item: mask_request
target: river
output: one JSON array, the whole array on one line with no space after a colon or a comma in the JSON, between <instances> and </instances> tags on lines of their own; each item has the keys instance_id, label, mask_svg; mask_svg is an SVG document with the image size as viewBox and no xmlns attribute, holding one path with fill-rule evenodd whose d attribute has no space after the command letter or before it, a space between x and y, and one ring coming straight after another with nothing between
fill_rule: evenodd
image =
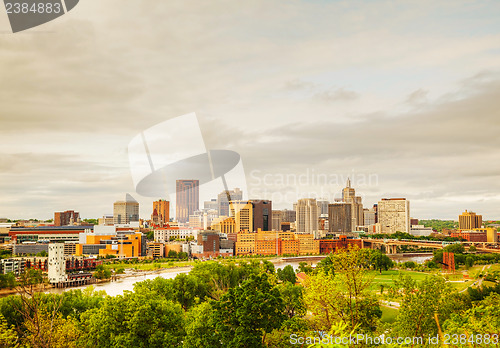
<instances>
[{"instance_id":1,"label":"river","mask_svg":"<svg viewBox=\"0 0 500 348\"><path fill-rule=\"evenodd\" d=\"M132 291L135 283L149 279L153 279L157 277L161 277L167 279L175 278L178 274L185 273L189 273L191 267L182 267L184 268L170 269L156 273L151 274L143 274L121 278L115 281L111 282L100 283L92 285L98 291L103 290L110 296L122 295L125 290ZM404 261L413 261L418 263L422 263L426 260L432 257L432 254L424 255L426 254L396 254L394 255L389 255L393 261L403 262ZM284 268L285 266L290 265L296 270L299 268L299 261L288 261L272 260L276 268ZM61 293L70 289L62 289L54 288L47 291L53 293ZM318 258L313 258L306 263L314 265L318 262ZM88 286L83 286L81 287L77 287L82 289Z\"/></svg>"}]
</instances>

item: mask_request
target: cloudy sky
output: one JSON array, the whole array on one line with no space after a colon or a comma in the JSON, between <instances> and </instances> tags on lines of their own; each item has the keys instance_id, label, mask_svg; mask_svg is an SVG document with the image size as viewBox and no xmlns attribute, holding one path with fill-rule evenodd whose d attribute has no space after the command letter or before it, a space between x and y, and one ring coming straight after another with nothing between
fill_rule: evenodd
<instances>
[{"instance_id":1,"label":"cloudy sky","mask_svg":"<svg viewBox=\"0 0 500 348\"><path fill-rule=\"evenodd\" d=\"M68 14L34 29L12 34L5 10L0 12L0 218L52 218L54 211L75 209L85 218L96 218L112 211L112 203L130 193L141 203L141 217L149 217L153 199L135 193L127 152L128 144L138 133L168 119L196 111L207 148L234 150L242 156L250 198L273 198L275 208L291 208L294 199L309 196L334 200L348 175L368 207L383 197L407 197L411 203L411 215L417 218L455 218L465 209L476 211L488 219L500 219L500 1L269 1L188 1L84 0Z\"/></svg>"}]
</instances>

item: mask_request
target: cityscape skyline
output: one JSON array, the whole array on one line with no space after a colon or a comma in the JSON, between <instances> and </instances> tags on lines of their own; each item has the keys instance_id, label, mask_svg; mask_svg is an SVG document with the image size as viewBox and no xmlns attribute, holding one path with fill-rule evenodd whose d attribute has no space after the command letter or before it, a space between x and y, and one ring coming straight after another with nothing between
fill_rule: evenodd
<instances>
[{"instance_id":1,"label":"cityscape skyline","mask_svg":"<svg viewBox=\"0 0 500 348\"><path fill-rule=\"evenodd\" d=\"M337 196L345 183L340 177L376 175L377 183L356 186L368 206L385 197L405 197L412 202L412 214L421 218L454 219L459 210L481 211L485 218L500 219L500 168L498 99L500 95L500 23L496 15L500 7L496 1L474 2L462 0L447 3L339 2L318 1L229 3L157 3L152 17L147 6L131 0L84 2L65 16L17 35L0 35L3 50L0 95L2 102L0 156L0 218L51 218L51 212L77 208L84 218L111 213L113 202L128 191L141 203L141 216L150 216L149 199L135 194L126 146L140 131L189 112L197 113L206 149L232 150L241 156L248 182L248 199L272 199L274 209L290 208L295 200L317 192L316 200L333 193ZM324 188L311 178L313 173L338 176L338 183ZM297 187L279 181L282 176L306 177L310 177ZM0 31L12 32L6 14L0 17ZM295 198L277 202L278 194ZM163 20L172 16L179 19L173 22ZM270 185L260 185L267 177Z\"/></svg>"},{"instance_id":2,"label":"cityscape skyline","mask_svg":"<svg viewBox=\"0 0 500 348\"><path fill-rule=\"evenodd\" d=\"M258 226L267 226L266 230L270 230L273 225L273 221L269 218L268 214L274 210L272 207L273 201L262 199L257 199L241 200L242 191L236 187L228 191L223 191L214 198L208 201L204 201L199 197L193 201L188 202L183 198L181 211L179 211L179 207L168 200L160 198L156 199L151 199L147 207L142 207L136 199L127 192L125 201L118 200L113 203L113 214L103 213L98 216L88 217L82 216L81 213L73 210L68 210L64 212L56 212L49 218L37 220L44 221L53 220L57 227L62 224L58 221L64 217L65 220L77 222L75 218L79 221L85 219L103 219L110 217L117 221L117 206L130 202L135 206L133 209L135 214L132 221L139 221L139 219L152 222L156 219L158 224L165 225L168 219L164 219L160 222L159 217L165 215L169 216L171 221L189 224L191 216L195 213L210 210L214 211L217 217L232 216L242 208L237 208L238 204L244 206L248 205L254 208L263 204L269 204L263 216L262 206L260 209L260 219L266 219L259 222ZM359 226L372 224L365 222L367 214L376 213L376 206L386 202L390 204L393 202L403 201L406 208L402 209L404 218L409 223L410 219L423 220L427 220L409 213L409 201L403 197L381 197L374 203L363 206L363 196L354 196L356 191L351 182L350 178L347 178L346 185L341 191L340 197L331 201L312 198L301 198L292 204L292 209L284 208L280 208L275 211L280 213L288 211L296 212L297 206L305 202L309 205L313 200L316 211L313 215L317 215L318 217L322 214L332 220L332 206L348 205L351 211L350 216L359 209L356 213L363 217L356 219L352 218L352 222L348 226ZM198 196L198 181L193 179L178 179L177 184L179 189L178 194L182 194L184 190L191 192L187 195L195 197ZM232 192L234 197L236 197L232 202L232 208L227 203L227 192ZM458 222L462 219L464 213L469 215L468 208L460 210L465 212L458 217L443 220L452 220ZM151 212L145 216L141 216L140 209ZM226 210L219 211L221 203L226 205ZM498 219L485 218L484 221L495 221ZM190 188L183 188L185 184L194 185ZM13 220L27 220L32 218L10 219ZM473 226L481 226L481 221L480 221ZM323 204L325 208L325 212L321 213ZM192 211L187 212L187 204ZM336 231L330 227L331 233ZM0 219L4 219L9 218L0 216ZM409 230L410 224L404 229ZM160 203L163 210L160 212ZM297 222L298 226L304 223ZM477 213L470 212L473 216ZM482 215L478 215L480 220ZM128 217L125 221L129 222ZM119 222L114 223L124 223L123 221ZM238 195L234 196L236 191Z\"/></svg>"}]
</instances>

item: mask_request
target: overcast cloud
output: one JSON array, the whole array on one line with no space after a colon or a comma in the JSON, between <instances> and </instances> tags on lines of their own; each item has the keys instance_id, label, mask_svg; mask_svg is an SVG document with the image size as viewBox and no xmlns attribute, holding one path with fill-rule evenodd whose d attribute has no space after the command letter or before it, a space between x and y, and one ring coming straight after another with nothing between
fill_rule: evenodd
<instances>
[{"instance_id":1,"label":"overcast cloud","mask_svg":"<svg viewBox=\"0 0 500 348\"><path fill-rule=\"evenodd\" d=\"M168 119L196 111L208 149L231 149L241 153L252 198L275 198L275 208L292 208L292 197L317 194L326 198L339 197L342 184L317 185L311 173L322 174L344 180L349 174L368 207L383 197L407 197L411 202L411 215L417 218L455 218L466 208L491 219L500 219L500 108L500 3L496 1L371 1L187 1L169 2L130 0L85 0L66 15L37 28L12 35L5 10L0 12L0 218L51 218L54 211L73 209L92 219L112 212L112 204L129 192L141 202L141 218L150 216L152 199L135 194L127 158L127 145L139 132ZM292 174L303 177L311 175L296 187L280 182L281 177ZM371 176L376 182L359 179Z\"/></svg>"}]
</instances>

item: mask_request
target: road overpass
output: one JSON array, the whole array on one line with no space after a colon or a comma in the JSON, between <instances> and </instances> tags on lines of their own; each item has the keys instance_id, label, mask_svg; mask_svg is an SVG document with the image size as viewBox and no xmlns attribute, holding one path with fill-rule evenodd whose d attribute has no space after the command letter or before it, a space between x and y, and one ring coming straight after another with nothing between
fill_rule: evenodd
<instances>
[{"instance_id":1,"label":"road overpass","mask_svg":"<svg viewBox=\"0 0 500 348\"><path fill-rule=\"evenodd\" d=\"M408 240L386 239L382 239L362 238L362 248L380 249L384 247L387 254L393 254L397 253L397 247L406 245L409 246L413 246L421 248L425 248L442 249L447 246L455 243L452 242L433 241L417 240ZM496 243L478 242L459 242L467 248L473 245L477 247L477 251L488 253L500 253L500 248L496 248Z\"/></svg>"}]
</instances>

